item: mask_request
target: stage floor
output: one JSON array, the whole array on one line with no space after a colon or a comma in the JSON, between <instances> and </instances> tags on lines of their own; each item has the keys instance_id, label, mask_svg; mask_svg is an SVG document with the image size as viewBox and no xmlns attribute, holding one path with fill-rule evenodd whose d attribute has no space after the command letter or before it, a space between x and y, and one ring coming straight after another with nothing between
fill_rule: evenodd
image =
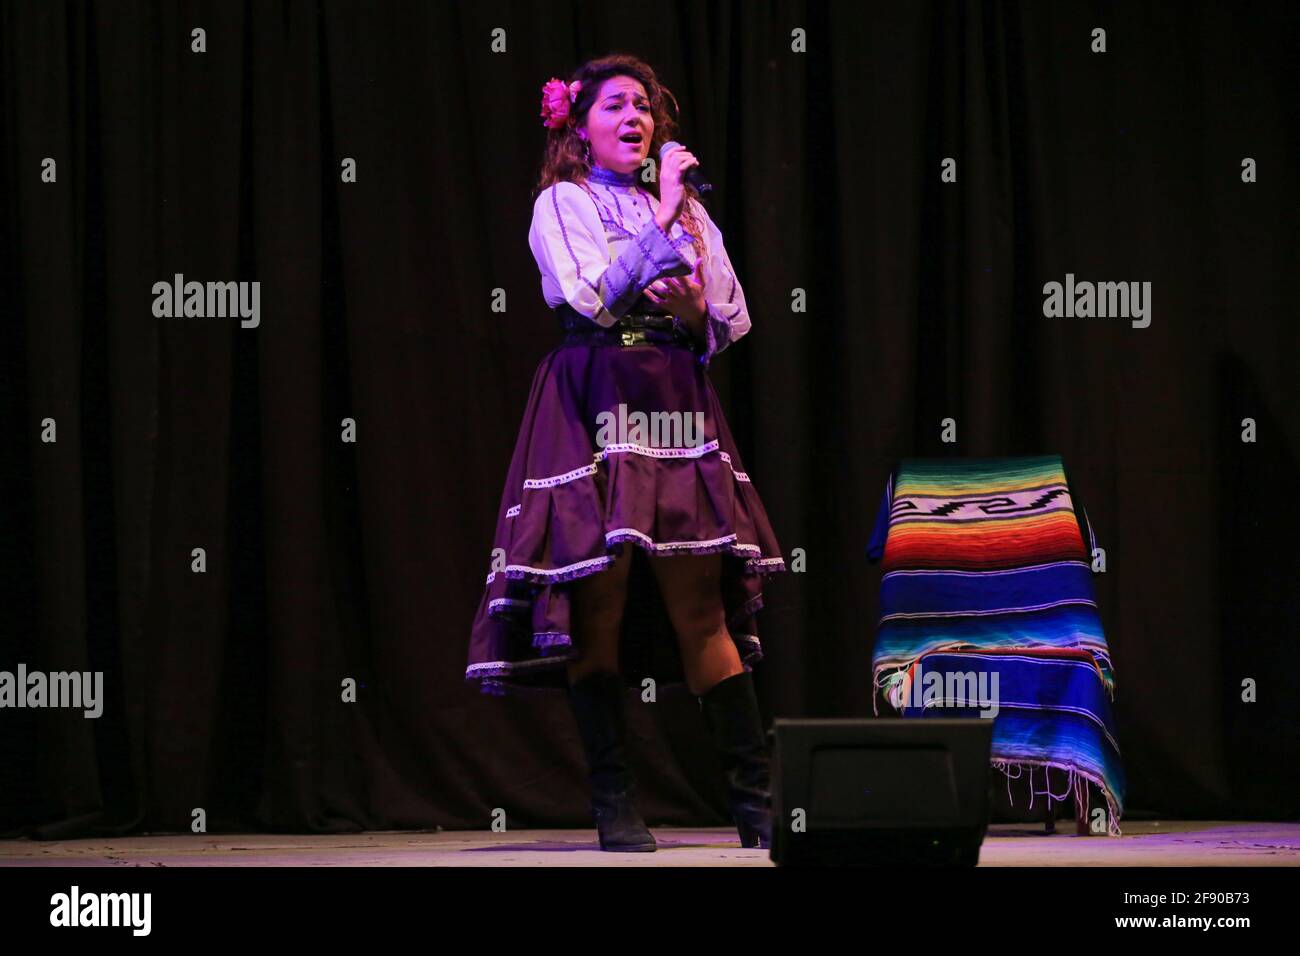
<instances>
[{"instance_id":1,"label":"stage floor","mask_svg":"<svg viewBox=\"0 0 1300 956\"><path fill-rule=\"evenodd\" d=\"M502 866L515 867L588 866L773 866L766 850L740 849L734 830L653 827L660 851L652 853L605 853L597 850L594 830L531 830L497 834L484 831L421 832L410 831L328 835L168 835L44 842L27 840L0 841L0 866ZM1122 838L1076 837L1070 821L1058 821L1058 833L1046 836L1040 828L1014 824L992 826L981 850L982 866L1300 866L1300 824L1220 822L1129 822Z\"/></svg>"}]
</instances>

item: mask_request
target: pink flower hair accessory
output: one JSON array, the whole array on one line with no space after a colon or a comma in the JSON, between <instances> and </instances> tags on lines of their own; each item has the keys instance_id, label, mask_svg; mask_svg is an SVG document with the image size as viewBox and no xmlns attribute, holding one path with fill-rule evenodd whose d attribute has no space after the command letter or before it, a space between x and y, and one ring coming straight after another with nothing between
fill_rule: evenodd
<instances>
[{"instance_id":1,"label":"pink flower hair accessory","mask_svg":"<svg viewBox=\"0 0 1300 956\"><path fill-rule=\"evenodd\" d=\"M552 77L542 88L541 111L544 126L550 129L558 129L563 127L569 119L571 108L581 88L581 81L576 80L568 84L557 78Z\"/></svg>"}]
</instances>

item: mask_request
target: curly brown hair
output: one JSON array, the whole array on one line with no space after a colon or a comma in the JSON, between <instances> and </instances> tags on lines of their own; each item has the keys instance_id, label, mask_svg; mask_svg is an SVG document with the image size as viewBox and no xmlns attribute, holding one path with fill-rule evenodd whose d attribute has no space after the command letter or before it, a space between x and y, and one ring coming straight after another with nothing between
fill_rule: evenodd
<instances>
[{"instance_id":1,"label":"curly brown hair","mask_svg":"<svg viewBox=\"0 0 1300 956\"><path fill-rule=\"evenodd\" d=\"M543 161L538 183L533 192L533 198L549 187L561 181L571 181L585 186L590 170L583 141L576 132L578 126L584 124L602 84L614 76L625 76L639 81L647 92L654 124L649 155L657 157L660 147L676 135L678 124L668 110L670 100L674 111L680 116L680 109L671 90L659 81L653 68L638 57L628 54L612 54L583 63L565 82L581 81L581 86L564 126L548 130ZM699 201L699 193L693 186L683 183L687 198L680 219L684 230L691 238L697 257L702 258L705 254L702 225L691 207ZM653 181L640 183L642 187L659 199L657 175Z\"/></svg>"}]
</instances>

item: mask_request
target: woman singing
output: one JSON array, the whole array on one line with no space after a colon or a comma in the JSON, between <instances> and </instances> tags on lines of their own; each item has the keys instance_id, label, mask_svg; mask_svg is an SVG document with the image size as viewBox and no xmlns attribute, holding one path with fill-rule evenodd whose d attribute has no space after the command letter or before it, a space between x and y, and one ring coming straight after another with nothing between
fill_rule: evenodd
<instances>
[{"instance_id":1,"label":"woman singing","mask_svg":"<svg viewBox=\"0 0 1300 956\"><path fill-rule=\"evenodd\" d=\"M625 686L633 685L650 701L664 685L684 683L699 702L727 775L731 811L743 846L771 846L768 755L749 667L762 656L753 618L762 605L762 575L786 569L762 503L742 463L706 369L716 355L751 329L745 300L717 227L683 176L698 160L684 147L670 151L646 183L641 168L676 131L666 103L675 100L646 63L622 54L588 62L567 83L553 79L543 87L543 120L549 132L528 241L541 273L543 297L558 317L564 338L537 368L501 500L486 588L473 625L466 676L494 694L525 688L566 688L589 762L593 812L602 850L651 851L657 844L632 802L633 786L623 755Z\"/></svg>"}]
</instances>

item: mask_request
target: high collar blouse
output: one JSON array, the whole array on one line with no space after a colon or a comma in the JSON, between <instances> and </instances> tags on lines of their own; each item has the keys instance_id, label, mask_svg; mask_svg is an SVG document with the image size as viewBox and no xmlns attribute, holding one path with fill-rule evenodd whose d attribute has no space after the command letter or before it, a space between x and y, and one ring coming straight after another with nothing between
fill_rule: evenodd
<instances>
[{"instance_id":1,"label":"high collar blouse","mask_svg":"<svg viewBox=\"0 0 1300 956\"><path fill-rule=\"evenodd\" d=\"M635 185L635 175L622 175L597 168L586 183L561 181L540 192L535 202L528 242L540 269L543 298L551 308L565 302L606 329L639 303L642 290L661 277L691 275L698 257L679 217L666 234L653 219L659 203L656 197ZM723 243L723 236L703 205L690 198L691 209L704 234L705 259L702 271L706 308L705 339L699 361L707 367L713 356L747 333L751 326L743 292Z\"/></svg>"}]
</instances>

